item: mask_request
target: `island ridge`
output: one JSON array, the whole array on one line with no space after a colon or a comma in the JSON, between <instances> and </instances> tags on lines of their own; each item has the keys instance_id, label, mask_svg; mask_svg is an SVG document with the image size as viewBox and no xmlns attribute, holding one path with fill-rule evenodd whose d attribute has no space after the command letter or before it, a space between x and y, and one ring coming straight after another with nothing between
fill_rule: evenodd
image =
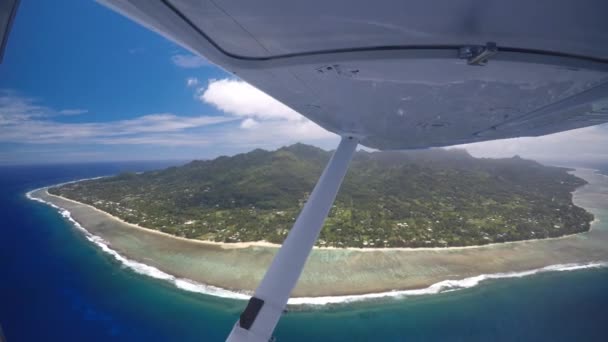
<instances>
[{"instance_id":1,"label":"island ridge","mask_svg":"<svg viewBox=\"0 0 608 342\"><path fill-rule=\"evenodd\" d=\"M319 238L317 246L370 248L387 247L441 247L482 245L492 243L564 236L589 230L593 215L572 203L572 191L587 182L568 173L568 169L548 166L516 157L504 159L473 158L464 150L433 149L407 152L357 152L346 178ZM273 151L257 150L234 156L192 162L182 166L138 174L126 173L116 176L61 185L48 189L50 193L90 205L128 222L181 237L222 242L266 241L279 244L284 239L332 153L305 144L296 144Z\"/></svg>"}]
</instances>

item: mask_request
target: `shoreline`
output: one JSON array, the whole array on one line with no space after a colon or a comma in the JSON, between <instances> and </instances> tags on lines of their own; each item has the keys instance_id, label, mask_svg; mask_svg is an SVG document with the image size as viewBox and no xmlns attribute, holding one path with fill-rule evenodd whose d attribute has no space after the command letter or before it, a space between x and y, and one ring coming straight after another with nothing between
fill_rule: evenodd
<instances>
[{"instance_id":1,"label":"shoreline","mask_svg":"<svg viewBox=\"0 0 608 342\"><path fill-rule=\"evenodd\" d=\"M410 296L416 296L436 294L470 288L474 287L487 280L497 279L518 278L542 273L570 271L608 267L608 262L591 262L582 264L571 263L551 265L541 268L515 272L484 274L462 279L448 279L432 284L425 288L405 289L371 293L347 295L337 295L310 297L293 297L289 299L288 306L319 306L331 304L346 304L355 302L393 298L404 298ZM67 219L78 229L82 230L88 240L96 245L119 261L125 266L138 273L153 278L171 282L178 288L191 292L238 300L248 300L253 293L242 291L241 292L198 283L189 279L178 278L148 265L127 259L109 247L103 239L90 233L70 216L68 211L53 204L29 195L40 188L27 193L28 198L51 206L59 210L61 215Z\"/></svg>"},{"instance_id":2,"label":"shoreline","mask_svg":"<svg viewBox=\"0 0 608 342\"><path fill-rule=\"evenodd\" d=\"M546 264L534 262L526 264L500 269L495 272L476 272L472 270L456 272L449 272L439 277L427 277L414 274L418 279L405 279L396 286L386 285L368 287L377 291L367 291L359 284L352 284L356 289L326 289L311 296L296 296L289 304L322 304L348 302L368 299L440 293L475 286L487 279L519 277L545 272L570 270L608 266L602 253L602 258L569 262L555 262ZM28 198L48 204L58 209L62 215L84 232L88 240L96 244L123 264L139 273L145 274L155 278L171 281L178 287L186 290L237 299L247 299L249 291L233 289L234 280L230 286L203 285L214 282L201 281L192 277L183 277L183 274L161 271L163 264L151 266L145 263L154 259L142 258L131 257L129 252L111 249L112 243L86 229L72 217L70 210L31 195L37 191L46 190L48 186L28 192ZM417 248L345 248L323 247L315 248L316 254L352 254L352 259L373 259L377 256L397 255L416 258L447 254L453 258L464 257L469 258L471 251L487 252L526 248L532 244L558 240L565 241L574 239L579 240L592 231L553 238L505 242L476 246ZM171 246L181 244L195 244L202 247L214 247L219 250L247 254L260 250L275 249L279 246L267 243L243 243L239 245L226 247L226 243L209 242L178 237L166 233L127 223L92 206L58 196L47 194L57 200L62 200L97 212L109 218L113 218L112 223L126 226L130 229L137 228L137 232L166 240L174 240ZM592 226L597 225L600 221L596 214ZM389 264L392 260L388 259L379 261ZM410 266L402 263L396 266ZM573 194L579 191L582 187L576 189ZM500 255L498 260L505 257ZM122 257L121 252L127 257Z\"/></svg>"},{"instance_id":3,"label":"shoreline","mask_svg":"<svg viewBox=\"0 0 608 342\"><path fill-rule=\"evenodd\" d=\"M193 239L177 236L154 229L127 222L120 218L91 205L73 200L59 195L49 194L48 188L68 183L61 183L32 190L37 191L44 190L46 195L84 206L106 215L114 220L130 227L177 240L203 244L203 245L216 246L226 249L241 249L254 247L279 248L283 245L266 241L228 242L220 242L209 240ZM594 225L600 222L598 218L594 216L594 220L590 222L590 228L586 231L553 237L500 242L491 243L479 245L440 247L372 247L368 248L354 247L326 247L312 246L316 250L342 250L362 252L405 251L432 251L473 249L510 244L514 244L538 241L556 240L588 233L592 230ZM75 183L89 179L81 179L69 183ZM573 193L579 189L577 188Z\"/></svg>"}]
</instances>

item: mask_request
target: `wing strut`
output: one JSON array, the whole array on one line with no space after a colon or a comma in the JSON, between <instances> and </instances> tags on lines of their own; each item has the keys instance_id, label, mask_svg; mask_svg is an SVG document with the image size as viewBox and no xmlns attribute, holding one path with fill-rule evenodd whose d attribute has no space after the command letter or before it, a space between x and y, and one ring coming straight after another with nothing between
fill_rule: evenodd
<instances>
[{"instance_id":1,"label":"wing strut","mask_svg":"<svg viewBox=\"0 0 608 342\"><path fill-rule=\"evenodd\" d=\"M330 210L358 143L358 138L348 136L343 138L321 176L309 198L257 289L226 341L233 342L251 341L260 342L268 342L272 337L272 333L284 310L290 295L298 280L308 257Z\"/></svg>"}]
</instances>

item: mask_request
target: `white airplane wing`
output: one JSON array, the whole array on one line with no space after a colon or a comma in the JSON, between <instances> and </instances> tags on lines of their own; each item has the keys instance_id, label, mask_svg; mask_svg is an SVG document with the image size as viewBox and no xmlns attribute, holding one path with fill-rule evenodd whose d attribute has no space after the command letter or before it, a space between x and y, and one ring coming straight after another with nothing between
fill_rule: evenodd
<instances>
[{"instance_id":1,"label":"white airplane wing","mask_svg":"<svg viewBox=\"0 0 608 342\"><path fill-rule=\"evenodd\" d=\"M333 133L358 135L363 145L380 149L399 149L449 145L509 137L541 135L608 122L608 2L604 0L568 1L487 0L433 1L424 0L334 1L295 1L273 0L249 1L227 0L104 0L102 2L240 77ZM475 56L484 52L489 56L480 56L482 63L475 63Z\"/></svg>"},{"instance_id":2,"label":"white airplane wing","mask_svg":"<svg viewBox=\"0 0 608 342\"><path fill-rule=\"evenodd\" d=\"M268 341L277 323L332 204L357 143L380 149L401 149L451 145L503 138L541 135L608 122L608 1L604 0L458 0L446 1L424 0L317 0L297 1L275 0L102 0L104 4L159 33L259 88L323 127L342 136L342 141L253 297L229 336L229 341Z\"/></svg>"}]
</instances>

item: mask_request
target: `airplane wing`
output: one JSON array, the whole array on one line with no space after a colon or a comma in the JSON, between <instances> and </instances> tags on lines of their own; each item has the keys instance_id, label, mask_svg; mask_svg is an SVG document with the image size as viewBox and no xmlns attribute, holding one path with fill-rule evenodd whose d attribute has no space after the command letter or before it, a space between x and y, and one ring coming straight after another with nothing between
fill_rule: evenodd
<instances>
[{"instance_id":1,"label":"airplane wing","mask_svg":"<svg viewBox=\"0 0 608 342\"><path fill-rule=\"evenodd\" d=\"M269 341L327 215L358 143L377 149L404 149L451 145L503 138L541 135L608 122L608 1L604 0L509 0L460 0L446 1L424 0L319 0L297 1L275 0L244 1L234 0L102 0L104 4L170 39L252 84L323 127L342 136L341 142L252 298L228 337L229 341Z\"/></svg>"},{"instance_id":2,"label":"airplane wing","mask_svg":"<svg viewBox=\"0 0 608 342\"><path fill-rule=\"evenodd\" d=\"M0 2L0 63L2 62L10 31L18 6L20 0L8 0Z\"/></svg>"},{"instance_id":3,"label":"airplane wing","mask_svg":"<svg viewBox=\"0 0 608 342\"><path fill-rule=\"evenodd\" d=\"M252 84L333 133L357 135L363 145L380 149L403 149L450 145L521 136L536 136L608 122L608 114L608 2L604 0L571 1L477 0L444 1L402 0L359 1L207 0L103 0L102 2Z\"/></svg>"}]
</instances>

